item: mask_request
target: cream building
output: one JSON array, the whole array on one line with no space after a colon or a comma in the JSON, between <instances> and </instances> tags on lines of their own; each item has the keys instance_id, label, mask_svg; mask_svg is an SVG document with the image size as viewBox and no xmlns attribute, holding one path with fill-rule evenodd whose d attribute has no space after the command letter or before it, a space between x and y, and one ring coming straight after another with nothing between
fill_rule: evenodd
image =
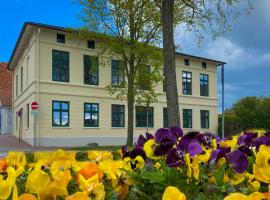
<instances>
[{"instance_id":1,"label":"cream building","mask_svg":"<svg viewBox=\"0 0 270 200\"><path fill-rule=\"evenodd\" d=\"M89 143L98 143L99 145L122 144L126 143L127 117L127 103L116 99L109 94L105 87L109 84L121 81L118 72L118 64L117 57L110 60L103 66L99 65L97 70L89 70L86 64L98 60L101 55L97 53L99 44L94 41L85 41L67 38L65 28L35 23L25 23L20 34L9 63L8 68L14 70L13 95L14 136L20 138L33 145L44 146L74 146L85 145ZM177 53L176 64L177 81L180 103L180 110L182 126L185 131L198 130L204 132L217 132L218 122L217 73L217 66L225 63L220 61L179 53ZM158 102L151 105L151 111L148 122L150 126L149 131L154 133L156 129L166 125L166 99L162 84L157 87L157 92L161 93ZM146 131L146 114L144 110L136 106L134 120L134 138ZM34 117L30 104L35 101L39 103L38 117Z\"/></svg>"}]
</instances>

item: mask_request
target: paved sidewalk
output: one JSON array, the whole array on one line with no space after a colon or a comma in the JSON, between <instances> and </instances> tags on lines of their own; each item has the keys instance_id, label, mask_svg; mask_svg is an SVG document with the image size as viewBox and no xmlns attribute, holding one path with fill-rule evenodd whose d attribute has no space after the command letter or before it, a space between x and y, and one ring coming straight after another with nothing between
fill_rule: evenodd
<instances>
[{"instance_id":1,"label":"paved sidewalk","mask_svg":"<svg viewBox=\"0 0 270 200\"><path fill-rule=\"evenodd\" d=\"M23 141L19 141L18 138L14 137L10 135L0 135L0 157L1 157L5 156L7 152L12 151L22 151L26 152L31 151L46 151L58 149L60 148L48 147L34 147L27 143Z\"/></svg>"}]
</instances>

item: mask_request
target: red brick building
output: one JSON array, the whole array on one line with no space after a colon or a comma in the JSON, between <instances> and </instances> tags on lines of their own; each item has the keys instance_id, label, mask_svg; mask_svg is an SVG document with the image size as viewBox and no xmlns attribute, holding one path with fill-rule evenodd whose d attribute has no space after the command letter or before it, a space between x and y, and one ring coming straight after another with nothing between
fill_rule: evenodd
<instances>
[{"instance_id":1,"label":"red brick building","mask_svg":"<svg viewBox=\"0 0 270 200\"><path fill-rule=\"evenodd\" d=\"M7 70L7 63L2 62L1 64L0 62L0 134L10 134L12 131L12 72Z\"/></svg>"}]
</instances>

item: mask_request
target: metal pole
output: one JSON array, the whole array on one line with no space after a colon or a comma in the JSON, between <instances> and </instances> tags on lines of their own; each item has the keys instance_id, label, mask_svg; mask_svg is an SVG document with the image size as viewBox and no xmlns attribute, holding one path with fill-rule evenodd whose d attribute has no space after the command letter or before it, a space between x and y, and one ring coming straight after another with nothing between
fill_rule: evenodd
<instances>
[{"instance_id":1,"label":"metal pole","mask_svg":"<svg viewBox=\"0 0 270 200\"><path fill-rule=\"evenodd\" d=\"M222 140L225 136L224 129L225 118L224 105L224 64L222 64L221 73L222 90Z\"/></svg>"}]
</instances>

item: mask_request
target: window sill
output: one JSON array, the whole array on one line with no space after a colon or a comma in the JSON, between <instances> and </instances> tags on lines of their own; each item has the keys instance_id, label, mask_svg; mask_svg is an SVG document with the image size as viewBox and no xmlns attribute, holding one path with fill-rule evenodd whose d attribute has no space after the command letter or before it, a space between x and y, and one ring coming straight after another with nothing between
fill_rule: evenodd
<instances>
[{"instance_id":1,"label":"window sill","mask_svg":"<svg viewBox=\"0 0 270 200\"><path fill-rule=\"evenodd\" d=\"M70 129L73 128L69 126L67 127L63 127L65 126L61 127L62 126L58 127L55 127L53 126L50 128L55 129Z\"/></svg>"},{"instance_id":2,"label":"window sill","mask_svg":"<svg viewBox=\"0 0 270 200\"><path fill-rule=\"evenodd\" d=\"M83 127L83 129L100 129L100 127Z\"/></svg>"},{"instance_id":3,"label":"window sill","mask_svg":"<svg viewBox=\"0 0 270 200\"><path fill-rule=\"evenodd\" d=\"M137 129L148 129L146 128L150 129L154 129L154 127L134 127Z\"/></svg>"},{"instance_id":4,"label":"window sill","mask_svg":"<svg viewBox=\"0 0 270 200\"><path fill-rule=\"evenodd\" d=\"M126 129L126 127L111 127L111 129Z\"/></svg>"}]
</instances>

